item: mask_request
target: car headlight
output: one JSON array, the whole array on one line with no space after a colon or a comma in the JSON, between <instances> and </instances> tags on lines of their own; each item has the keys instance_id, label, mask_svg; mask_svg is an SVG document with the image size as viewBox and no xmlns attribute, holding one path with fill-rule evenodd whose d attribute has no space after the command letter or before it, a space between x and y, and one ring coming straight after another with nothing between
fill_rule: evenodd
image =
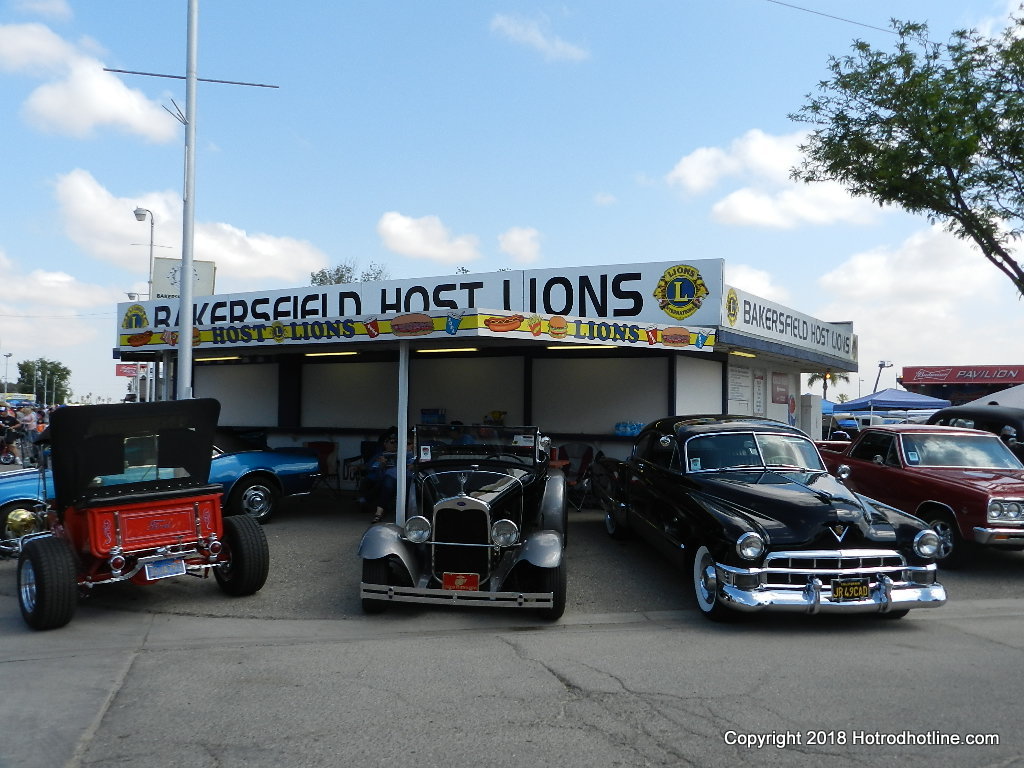
<instances>
[{"instance_id":1,"label":"car headlight","mask_svg":"<svg viewBox=\"0 0 1024 768\"><path fill-rule=\"evenodd\" d=\"M1007 518L1016 520L1020 518L1022 509L1021 504L1017 502L1004 503L1003 507L1004 513Z\"/></svg>"},{"instance_id":2,"label":"car headlight","mask_svg":"<svg viewBox=\"0 0 1024 768\"><path fill-rule=\"evenodd\" d=\"M499 519L492 524L490 533L492 542L498 546L510 546L515 544L519 539L519 528L513 521L506 519Z\"/></svg>"},{"instance_id":3,"label":"car headlight","mask_svg":"<svg viewBox=\"0 0 1024 768\"><path fill-rule=\"evenodd\" d=\"M736 550L740 557L749 560L754 560L760 557L763 553L765 549L765 543L763 538L760 534L753 532L746 532L739 537L736 544Z\"/></svg>"},{"instance_id":4,"label":"car headlight","mask_svg":"<svg viewBox=\"0 0 1024 768\"><path fill-rule=\"evenodd\" d=\"M920 556L924 558L933 558L938 554L939 548L939 539L937 534L929 528L918 533L915 538L913 543L914 551Z\"/></svg>"},{"instance_id":5,"label":"car headlight","mask_svg":"<svg viewBox=\"0 0 1024 768\"><path fill-rule=\"evenodd\" d=\"M1004 507L1002 502L998 500L991 500L988 505L987 516L990 521L995 521L1004 517Z\"/></svg>"},{"instance_id":6,"label":"car headlight","mask_svg":"<svg viewBox=\"0 0 1024 768\"><path fill-rule=\"evenodd\" d=\"M413 543L423 543L429 539L431 532L431 524L424 516L415 516L406 520L404 527L404 534L406 539Z\"/></svg>"}]
</instances>

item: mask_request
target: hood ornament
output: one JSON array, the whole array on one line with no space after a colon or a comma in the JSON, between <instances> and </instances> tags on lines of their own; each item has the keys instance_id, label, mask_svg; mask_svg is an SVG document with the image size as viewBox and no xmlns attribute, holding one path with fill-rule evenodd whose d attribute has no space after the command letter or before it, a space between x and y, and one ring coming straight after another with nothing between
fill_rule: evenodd
<instances>
[{"instance_id":1,"label":"hood ornament","mask_svg":"<svg viewBox=\"0 0 1024 768\"><path fill-rule=\"evenodd\" d=\"M841 544L848 530L848 526L839 523L835 523L827 527L839 543Z\"/></svg>"},{"instance_id":2,"label":"hood ornament","mask_svg":"<svg viewBox=\"0 0 1024 768\"><path fill-rule=\"evenodd\" d=\"M466 492L466 485L468 481L469 477L468 473L463 472L458 474L458 480L460 487L458 495L463 496L467 495Z\"/></svg>"}]
</instances>

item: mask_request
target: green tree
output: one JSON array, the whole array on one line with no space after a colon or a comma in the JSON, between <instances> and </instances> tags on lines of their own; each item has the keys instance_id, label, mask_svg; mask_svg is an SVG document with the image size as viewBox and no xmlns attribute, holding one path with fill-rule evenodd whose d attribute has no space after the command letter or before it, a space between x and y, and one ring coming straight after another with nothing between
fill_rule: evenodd
<instances>
[{"instance_id":1,"label":"green tree","mask_svg":"<svg viewBox=\"0 0 1024 768\"><path fill-rule=\"evenodd\" d=\"M13 386L17 391L25 393L34 393L36 402L44 402L44 397L47 405L66 403L69 398L71 371L61 363L43 358L22 361L17 364L19 379Z\"/></svg>"},{"instance_id":2,"label":"green tree","mask_svg":"<svg viewBox=\"0 0 1024 768\"><path fill-rule=\"evenodd\" d=\"M1017 19L1000 36L990 39L973 30L956 30L945 45L929 41L925 24L891 22L899 39L893 52L878 51L862 41L854 41L851 55L829 58L830 79L819 82L816 94L808 94L806 104L789 118L815 126L801 150L805 157L790 177L807 182L838 180L854 195L868 197L881 205L894 204L942 224L958 238L973 241L990 261L1024 294L1024 271L1012 255L1010 245L1021 236L1024 219L1024 38L1024 19Z\"/></svg>"},{"instance_id":3,"label":"green tree","mask_svg":"<svg viewBox=\"0 0 1024 768\"><path fill-rule=\"evenodd\" d=\"M385 266L372 262L357 275L357 266L353 260L347 260L333 267L323 269L310 273L311 284L319 286L360 282L369 282L389 279L390 275L388 270Z\"/></svg>"},{"instance_id":4,"label":"green tree","mask_svg":"<svg viewBox=\"0 0 1024 768\"><path fill-rule=\"evenodd\" d=\"M830 369L823 372L817 372L809 374L807 380L808 387L811 387L820 381L823 386L823 399L827 399L827 392L830 383L836 381L849 382L849 373L843 372L832 372Z\"/></svg>"}]
</instances>

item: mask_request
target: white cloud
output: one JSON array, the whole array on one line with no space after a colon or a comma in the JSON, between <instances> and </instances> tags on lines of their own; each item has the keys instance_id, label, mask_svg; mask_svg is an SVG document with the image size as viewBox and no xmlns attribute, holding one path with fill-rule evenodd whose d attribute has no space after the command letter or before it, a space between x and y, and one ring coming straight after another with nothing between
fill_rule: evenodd
<instances>
[{"instance_id":1,"label":"white cloud","mask_svg":"<svg viewBox=\"0 0 1024 768\"><path fill-rule=\"evenodd\" d=\"M727 284L777 303L786 304L790 301L791 297L787 289L774 283L774 279L772 273L743 264L726 261L724 278Z\"/></svg>"},{"instance_id":2,"label":"white cloud","mask_svg":"<svg viewBox=\"0 0 1024 768\"><path fill-rule=\"evenodd\" d=\"M773 137L755 128L724 147L702 147L683 157L665 177L666 183L688 194L707 193L726 179L735 177L744 185L728 193L712 206L712 216L724 224L784 229L806 224L822 225L840 222L865 223L877 217L879 208L870 201L851 197L840 184L829 182L805 184L789 180L790 170L802 159L798 147L806 135L802 132Z\"/></svg>"},{"instance_id":3,"label":"white cloud","mask_svg":"<svg viewBox=\"0 0 1024 768\"><path fill-rule=\"evenodd\" d=\"M446 264L467 264L478 259L480 255L478 251L478 238L473 235L464 235L453 238L437 216L430 215L415 219L396 212L387 212L378 220L377 231L385 247L396 253L413 258L431 260Z\"/></svg>"},{"instance_id":4,"label":"white cloud","mask_svg":"<svg viewBox=\"0 0 1024 768\"><path fill-rule=\"evenodd\" d=\"M137 198L120 198L107 191L90 173L79 169L60 177L56 184L56 194L67 234L79 248L100 260L137 274L142 279L123 289L141 290L148 277L149 218L143 224L134 219L133 210L140 206L153 212L155 257L181 258L182 208L180 195L171 191L152 193ZM215 222L195 222L193 259L215 261L217 268L217 289L221 292L253 290L269 286L306 284L310 273L327 265L328 257L308 241L262 233L250 233L228 224Z\"/></svg>"},{"instance_id":5,"label":"white cloud","mask_svg":"<svg viewBox=\"0 0 1024 768\"><path fill-rule=\"evenodd\" d=\"M152 142L168 142L179 138L180 124L158 104L146 98L140 90L128 88L114 73L105 72L100 61L64 40L40 23L19 25L0 25L0 70L53 78L31 92L23 107L23 115L29 123L44 131L81 138L92 136L98 128L109 127L140 136Z\"/></svg>"},{"instance_id":6,"label":"white cloud","mask_svg":"<svg viewBox=\"0 0 1024 768\"><path fill-rule=\"evenodd\" d=\"M829 298L811 313L824 320L853 322L860 344L860 373L851 375L851 383L840 388L852 397L858 396L858 376L864 379L862 394L869 394L874 384L878 360L893 360L894 368L882 370L880 388L895 386L895 377L905 365L1011 364L1024 331L1024 311L1010 281L989 264L976 248L935 226L914 234L895 248L878 248L855 255L818 280L823 294Z\"/></svg>"},{"instance_id":7,"label":"white cloud","mask_svg":"<svg viewBox=\"0 0 1024 768\"><path fill-rule=\"evenodd\" d=\"M542 22L500 14L492 19L490 26L491 30L500 34L511 41L537 50L550 60L564 60L577 61L589 59L589 51L565 41L542 28Z\"/></svg>"},{"instance_id":8,"label":"white cloud","mask_svg":"<svg viewBox=\"0 0 1024 768\"><path fill-rule=\"evenodd\" d=\"M499 246L501 251L511 256L514 262L521 264L528 264L536 262L540 255L540 232L533 228L514 227L499 235Z\"/></svg>"},{"instance_id":9,"label":"white cloud","mask_svg":"<svg viewBox=\"0 0 1024 768\"><path fill-rule=\"evenodd\" d=\"M598 193L594 195L594 203L601 207L605 207L613 205L617 203L617 199L614 195L607 193Z\"/></svg>"},{"instance_id":10,"label":"white cloud","mask_svg":"<svg viewBox=\"0 0 1024 768\"><path fill-rule=\"evenodd\" d=\"M15 0L14 5L15 10L27 14L31 14L45 17L60 21L66 21L71 19L73 14L67 0Z\"/></svg>"}]
</instances>

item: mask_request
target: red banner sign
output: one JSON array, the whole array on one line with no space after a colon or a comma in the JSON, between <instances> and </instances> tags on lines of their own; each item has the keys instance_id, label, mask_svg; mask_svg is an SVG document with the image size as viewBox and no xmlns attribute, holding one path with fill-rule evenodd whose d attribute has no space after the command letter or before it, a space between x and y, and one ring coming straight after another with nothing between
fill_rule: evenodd
<instances>
[{"instance_id":1,"label":"red banner sign","mask_svg":"<svg viewBox=\"0 0 1024 768\"><path fill-rule=\"evenodd\" d=\"M127 377L134 377L138 375L139 369L136 364L116 364L115 368L116 370L116 376Z\"/></svg>"},{"instance_id":2,"label":"red banner sign","mask_svg":"<svg viewBox=\"0 0 1024 768\"><path fill-rule=\"evenodd\" d=\"M984 384L995 383L1008 385L1024 383L1024 365L1014 366L982 365L980 366L945 366L923 367L903 367L902 379L903 385L924 384Z\"/></svg>"}]
</instances>

